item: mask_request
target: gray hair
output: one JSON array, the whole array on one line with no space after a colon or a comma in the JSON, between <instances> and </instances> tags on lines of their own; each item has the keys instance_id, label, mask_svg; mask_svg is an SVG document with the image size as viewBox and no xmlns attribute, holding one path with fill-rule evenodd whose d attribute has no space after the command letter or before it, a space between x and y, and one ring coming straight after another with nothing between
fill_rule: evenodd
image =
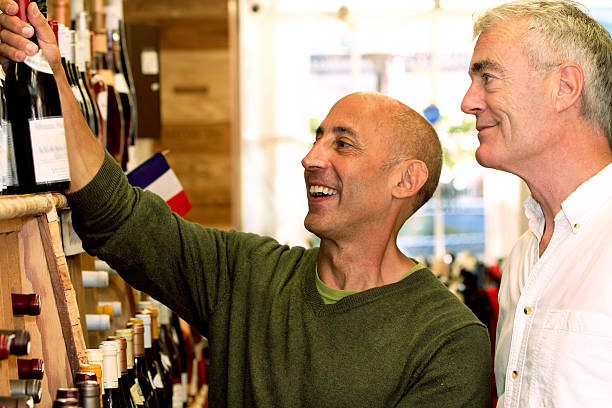
<instances>
[{"instance_id":1,"label":"gray hair","mask_svg":"<svg viewBox=\"0 0 612 408\"><path fill-rule=\"evenodd\" d=\"M473 30L475 38L499 22L516 19L525 19L528 27L522 46L531 66L537 71L546 72L565 62L576 61L584 72L584 83L581 98L581 115L590 123L603 129L612 148L612 40L609 32L600 24L587 14L587 9L579 3L571 0L523 0L506 3L486 11L476 18Z\"/></svg>"}]
</instances>

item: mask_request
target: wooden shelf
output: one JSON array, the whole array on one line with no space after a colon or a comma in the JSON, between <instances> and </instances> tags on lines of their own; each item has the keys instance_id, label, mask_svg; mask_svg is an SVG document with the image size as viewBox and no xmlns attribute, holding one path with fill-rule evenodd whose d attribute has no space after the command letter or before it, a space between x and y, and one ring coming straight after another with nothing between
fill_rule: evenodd
<instances>
[{"instance_id":1,"label":"wooden shelf","mask_svg":"<svg viewBox=\"0 0 612 408\"><path fill-rule=\"evenodd\" d=\"M66 207L66 199L63 195L55 193L0 197L0 313L0 327L4 329L27 329L31 336L31 351L27 358L41 358L45 364L45 374L42 381L43 393L40 406L51 406L57 388L72 386L72 378L80 363L86 363L86 345L83 334L75 292L70 279L68 264L62 248L60 220L58 211ZM12 316L11 293L37 293L41 298L41 314L37 316ZM9 395L9 379L17 379L17 358L12 356L8 359L0 362L0 395Z\"/></svg>"}]
</instances>

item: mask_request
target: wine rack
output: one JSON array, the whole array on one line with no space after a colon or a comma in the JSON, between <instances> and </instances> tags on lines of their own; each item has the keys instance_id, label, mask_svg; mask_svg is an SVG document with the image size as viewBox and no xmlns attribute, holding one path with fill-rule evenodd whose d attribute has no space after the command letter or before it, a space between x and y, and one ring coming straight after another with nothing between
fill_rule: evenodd
<instances>
[{"instance_id":1,"label":"wine rack","mask_svg":"<svg viewBox=\"0 0 612 408\"><path fill-rule=\"evenodd\" d=\"M66 199L62 194L49 193L32 195L0 197L0 329L25 329L30 333L31 347L29 355L20 358L40 359L44 362L45 372L42 379L42 393L40 406L51 406L57 389L72 386L72 379L80 363L87 363L86 346L75 291L71 282L68 263L62 248L59 211L67 207ZM13 293L22 294L39 294L41 309L39 315L13 315L11 299ZM0 360L0 395L10 395L10 380L18 380L18 367L17 356L10 356L7 360Z\"/></svg>"}]
</instances>

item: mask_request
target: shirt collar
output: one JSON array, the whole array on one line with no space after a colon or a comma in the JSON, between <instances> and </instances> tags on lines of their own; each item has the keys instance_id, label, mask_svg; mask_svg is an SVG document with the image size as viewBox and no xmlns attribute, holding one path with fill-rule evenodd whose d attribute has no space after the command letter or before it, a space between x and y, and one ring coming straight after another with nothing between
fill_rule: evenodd
<instances>
[{"instance_id":1,"label":"shirt collar","mask_svg":"<svg viewBox=\"0 0 612 408\"><path fill-rule=\"evenodd\" d=\"M555 218L557 221L562 212L567 220L574 233L578 231L591 214L603 205L612 197L612 162L597 174L582 184L564 200L561 206L562 210ZM544 227L545 220L540 206L538 202L531 196L524 202L525 214L529 221L529 229L539 238L541 237Z\"/></svg>"},{"instance_id":2,"label":"shirt collar","mask_svg":"<svg viewBox=\"0 0 612 408\"><path fill-rule=\"evenodd\" d=\"M578 231L583 223L588 219L591 214L607 202L612 196L612 162L590 179L582 184L562 202L562 210L567 218L574 232Z\"/></svg>"}]
</instances>

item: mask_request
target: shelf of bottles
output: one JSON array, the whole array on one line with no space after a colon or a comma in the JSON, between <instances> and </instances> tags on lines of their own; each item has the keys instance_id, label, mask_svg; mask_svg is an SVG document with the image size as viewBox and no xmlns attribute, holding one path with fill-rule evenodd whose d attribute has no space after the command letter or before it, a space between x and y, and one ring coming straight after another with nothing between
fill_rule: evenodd
<instances>
[{"instance_id":1,"label":"shelf of bottles","mask_svg":"<svg viewBox=\"0 0 612 408\"><path fill-rule=\"evenodd\" d=\"M92 132L125 170L127 166L129 147L135 143L137 118L136 100L124 32L122 0L105 0L88 0L91 7L86 9L84 0L50 0L48 6L46 0L37 0L38 8L47 16L56 38L60 52L63 69L86 122ZM23 194L48 191L62 191L69 186L69 170L63 120L61 116L59 97L50 66L41 52L23 62L11 62L6 71L0 70L0 194ZM19 0L20 10L24 10L31 1ZM19 13L21 18L27 22L26 13Z\"/></svg>"},{"instance_id":2,"label":"shelf of bottles","mask_svg":"<svg viewBox=\"0 0 612 408\"><path fill-rule=\"evenodd\" d=\"M62 203L59 194L50 207L44 206L46 196L32 195L0 198L0 213L0 245L8 249L0 255L0 407L59 406L104 407L185 407L188 399L188 362L192 348L185 341L184 329L178 317L166 307L152 299L137 302L134 308L118 300L102 301L104 291L120 279L112 269L102 262L94 260L91 271L82 271L79 283L95 302L95 313L86 314L86 327L79 326L79 309L87 311L77 305L73 282L65 266L66 260L61 252L61 238L58 233L57 216L51 216ZM193 377L200 391L203 378ZM60 275L60 281L54 281L53 275ZM65 264L62 271L58 270L58 264ZM50 244L44 244L48 232ZM49 219L55 219L48 227Z\"/></svg>"}]
</instances>

